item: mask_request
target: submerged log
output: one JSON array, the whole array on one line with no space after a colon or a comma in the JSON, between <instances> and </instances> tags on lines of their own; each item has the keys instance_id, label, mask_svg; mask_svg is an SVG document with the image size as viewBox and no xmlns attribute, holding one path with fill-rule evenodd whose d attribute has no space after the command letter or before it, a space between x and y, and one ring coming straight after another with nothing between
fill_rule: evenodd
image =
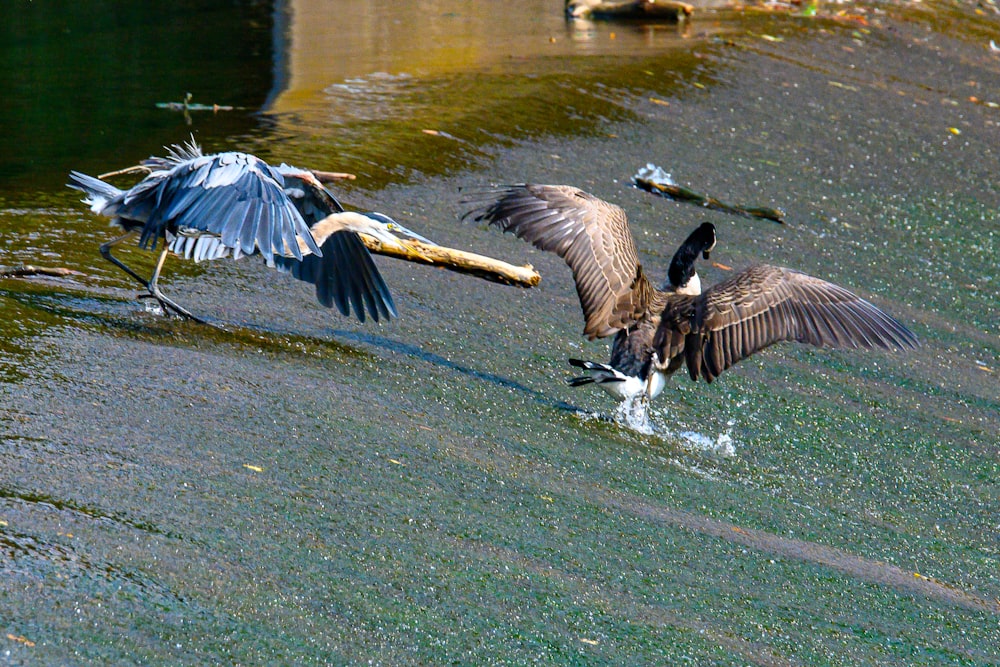
<instances>
[{"instance_id":1,"label":"submerged log","mask_svg":"<svg viewBox=\"0 0 1000 667\"><path fill-rule=\"evenodd\" d=\"M759 218L771 220L783 225L785 213L780 209L761 207L749 207L727 203L676 184L670 178L662 169L651 164L640 170L633 178L633 182L638 188L675 200L689 203L747 218Z\"/></svg>"},{"instance_id":2,"label":"submerged log","mask_svg":"<svg viewBox=\"0 0 1000 667\"><path fill-rule=\"evenodd\" d=\"M677 22L688 17L695 11L693 5L675 0L566 0L566 15L572 18L617 19L663 19Z\"/></svg>"},{"instance_id":3,"label":"submerged log","mask_svg":"<svg viewBox=\"0 0 1000 667\"><path fill-rule=\"evenodd\" d=\"M411 262L431 265L474 276L496 283L526 288L537 286L540 281L540 276L531 265L517 266L482 255L410 239L401 240L402 247L391 247L369 236L361 234L361 238L371 252Z\"/></svg>"},{"instance_id":4,"label":"submerged log","mask_svg":"<svg viewBox=\"0 0 1000 667\"><path fill-rule=\"evenodd\" d=\"M77 275L79 276L86 275L81 272L62 267L41 267L30 265L22 265L15 267L0 266L0 278L25 277L35 276L39 275L53 277L64 277Z\"/></svg>"}]
</instances>

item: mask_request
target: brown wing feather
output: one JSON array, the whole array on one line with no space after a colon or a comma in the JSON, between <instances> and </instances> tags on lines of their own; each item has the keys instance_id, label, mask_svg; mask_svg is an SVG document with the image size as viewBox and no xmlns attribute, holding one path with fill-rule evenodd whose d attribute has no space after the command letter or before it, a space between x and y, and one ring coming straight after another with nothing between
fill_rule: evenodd
<instances>
[{"instance_id":1,"label":"brown wing feather","mask_svg":"<svg viewBox=\"0 0 1000 667\"><path fill-rule=\"evenodd\" d=\"M777 342L788 340L812 345L844 348L879 347L886 349L915 348L918 344L915 334L869 302L839 286L790 269L761 265L746 270L712 287L697 297L670 296L654 344L662 363L683 354L692 380L702 376L709 382L735 363Z\"/></svg>"},{"instance_id":2,"label":"brown wing feather","mask_svg":"<svg viewBox=\"0 0 1000 667\"><path fill-rule=\"evenodd\" d=\"M521 184L475 195L465 203L497 197L494 201L467 214L512 233L541 249L559 254L572 269L578 294L586 321L584 335L591 339L610 335L633 324L644 315L654 290L639 265L635 243L629 229L626 214L622 209L574 187L561 185Z\"/></svg>"}]
</instances>

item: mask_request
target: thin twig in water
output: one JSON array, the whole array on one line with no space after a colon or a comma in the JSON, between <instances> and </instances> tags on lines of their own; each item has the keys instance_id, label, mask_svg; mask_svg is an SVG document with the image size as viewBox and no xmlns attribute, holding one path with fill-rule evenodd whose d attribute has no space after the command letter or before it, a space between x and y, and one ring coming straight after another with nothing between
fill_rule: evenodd
<instances>
[{"instance_id":1,"label":"thin twig in water","mask_svg":"<svg viewBox=\"0 0 1000 667\"><path fill-rule=\"evenodd\" d=\"M81 276L85 275L84 273L70 269L61 267L39 267L31 265L20 265L22 266L12 267L0 266L0 277L4 278L29 277L39 275L54 277Z\"/></svg>"}]
</instances>

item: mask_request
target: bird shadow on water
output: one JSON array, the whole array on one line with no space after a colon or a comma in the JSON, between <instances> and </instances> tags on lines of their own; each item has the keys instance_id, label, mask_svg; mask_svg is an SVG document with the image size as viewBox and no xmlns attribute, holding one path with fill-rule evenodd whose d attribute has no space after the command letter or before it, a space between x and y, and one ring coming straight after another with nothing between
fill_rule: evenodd
<instances>
[{"instance_id":1,"label":"bird shadow on water","mask_svg":"<svg viewBox=\"0 0 1000 667\"><path fill-rule=\"evenodd\" d=\"M529 387L509 378L497 374L479 370L454 362L438 354L425 351L418 346L382 336L355 331L331 329L329 335L386 350L396 354L403 354L437 366L442 367L478 380L526 394L534 401L551 408L570 413L579 413L581 409L567 402L551 399L542 392Z\"/></svg>"},{"instance_id":2,"label":"bird shadow on water","mask_svg":"<svg viewBox=\"0 0 1000 667\"><path fill-rule=\"evenodd\" d=\"M736 452L732 435L733 420L729 422L726 431L715 436L706 435L692 430L676 431L667 425L661 413L651 411L645 406L635 403L623 402L610 414L593 412L564 401L551 398L544 393L504 376L480 370L454 362L438 354L424 350L418 346L376 334L338 329L332 329L327 332L334 337L409 356L430 364L448 369L477 380L525 394L534 402L576 418L579 423L597 422L615 429L618 435L630 437L639 436L651 444L661 446L665 444L675 447L679 445L684 449L721 457L733 456Z\"/></svg>"},{"instance_id":3,"label":"bird shadow on water","mask_svg":"<svg viewBox=\"0 0 1000 667\"><path fill-rule=\"evenodd\" d=\"M7 292L3 294L29 310L45 314L41 317L49 324L74 324L93 331L99 330L119 336L131 337L155 343L167 336L171 345L195 344L199 341L270 348L277 353L295 353L305 345L310 347L335 348L337 352L351 356L371 354L370 350L382 350L416 359L487 384L515 391L528 397L537 404L574 418L578 424L600 423L611 429L609 436L632 440L638 437L653 447L679 448L713 456L727 457L736 454L731 434L732 421L726 432L713 436L688 430L676 431L662 412L639 405L620 404L609 414L594 412L548 395L505 376L464 365L408 342L364 331L331 328L322 330L323 335L317 336L279 327L237 322L210 321L211 327L157 314L147 307L144 315L134 301L125 301L112 296L68 293L43 288L21 292Z\"/></svg>"}]
</instances>

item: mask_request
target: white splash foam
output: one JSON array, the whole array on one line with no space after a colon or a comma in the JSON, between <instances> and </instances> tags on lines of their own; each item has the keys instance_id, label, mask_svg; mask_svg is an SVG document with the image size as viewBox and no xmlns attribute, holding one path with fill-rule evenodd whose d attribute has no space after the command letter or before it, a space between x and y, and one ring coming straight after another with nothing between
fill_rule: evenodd
<instances>
[{"instance_id":1,"label":"white splash foam","mask_svg":"<svg viewBox=\"0 0 1000 667\"><path fill-rule=\"evenodd\" d=\"M733 439L730 432L721 433L714 437L691 431L685 431L678 434L678 437L693 448L699 450L723 457L731 457L735 455L736 451Z\"/></svg>"},{"instance_id":2,"label":"white splash foam","mask_svg":"<svg viewBox=\"0 0 1000 667\"><path fill-rule=\"evenodd\" d=\"M646 435L654 435L655 431L650 421L646 402L641 400L626 400L621 402L616 409L614 417L615 421L639 433Z\"/></svg>"},{"instance_id":3,"label":"white splash foam","mask_svg":"<svg viewBox=\"0 0 1000 667\"><path fill-rule=\"evenodd\" d=\"M665 417L660 413L654 414L655 421L651 419L647 404L639 400L627 400L618 404L613 415L609 417L602 414L580 411L575 414L583 421L610 421L642 435L655 436L668 440L678 441L689 449L725 458L736 456L736 447L732 432L736 420L729 420L725 431L714 436L690 430L677 432L670 428Z\"/></svg>"}]
</instances>

